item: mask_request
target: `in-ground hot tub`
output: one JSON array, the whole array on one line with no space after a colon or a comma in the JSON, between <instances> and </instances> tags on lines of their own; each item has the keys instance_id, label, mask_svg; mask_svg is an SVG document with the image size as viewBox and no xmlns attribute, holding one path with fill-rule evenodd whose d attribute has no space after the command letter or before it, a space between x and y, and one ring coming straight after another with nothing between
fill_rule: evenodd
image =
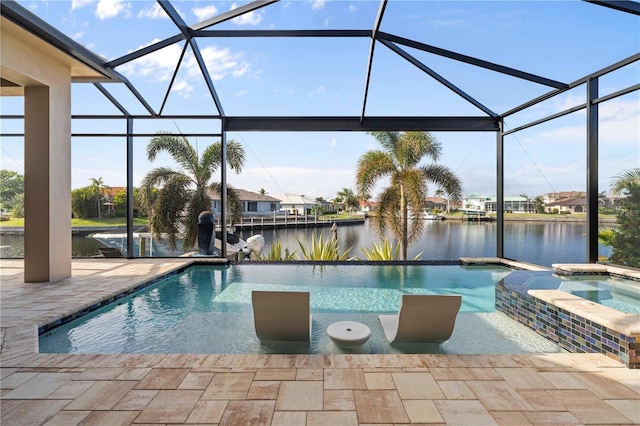
<instances>
[{"instance_id":1,"label":"in-ground hot tub","mask_svg":"<svg viewBox=\"0 0 640 426\"><path fill-rule=\"evenodd\" d=\"M555 272L514 271L496 285L496 309L531 328L571 352L595 352L602 353L625 364L630 368L640 368L640 314L637 309L640 304L640 272L622 268L596 264L577 265L569 264L554 264ZM590 284L612 276L615 285L611 286ZM569 280L563 281L561 276L570 276Z\"/></svg>"}]
</instances>

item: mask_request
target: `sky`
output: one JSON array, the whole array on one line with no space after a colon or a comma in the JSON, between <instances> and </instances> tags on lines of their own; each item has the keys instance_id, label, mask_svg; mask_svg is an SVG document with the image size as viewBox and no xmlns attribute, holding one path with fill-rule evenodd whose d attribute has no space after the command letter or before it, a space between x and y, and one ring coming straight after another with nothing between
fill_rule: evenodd
<instances>
[{"instance_id":1,"label":"sky","mask_svg":"<svg viewBox=\"0 0 640 426\"><path fill-rule=\"evenodd\" d=\"M640 51L640 17L580 1L389 1L379 30L569 84ZM226 116L251 116L360 115L363 107L370 38L234 38L196 38ZM370 134L354 132L278 133L230 132L227 137L243 144L247 157L241 174L228 173L228 182L235 187L276 196L287 192L331 200L344 188L355 190L355 170L359 158L367 151L381 147ZM155 1L119 0L19 0L20 4L70 37L110 61L180 32ZM530 198L551 192L586 190L585 110L580 111L505 137L505 196L527 194ZM483 112L380 43L376 42L365 112L370 116L483 116ZM376 1L298 0L277 2L209 29L372 29L380 4ZM403 50L499 115L533 98L549 92L552 88L403 46ZM640 167L640 91L600 104L599 191L608 191L612 178L626 169ZM443 149L439 161L460 176L464 194L496 195L496 137L495 133L457 132L433 132ZM72 141L72 188L88 186L91 178L101 178L107 186L126 186L126 147L123 137L96 138L74 137ZM128 78L157 112L160 108L185 44L180 42L115 69ZM218 114L192 52L187 49L167 99L164 114ZM586 86L581 86L505 119L508 130L586 102ZM235 8L248 2L175 0L171 3L190 26ZM119 113L93 85L84 83L72 86L72 114L115 114ZM133 131L149 133L165 130L189 133L220 131L218 121L170 120L136 120ZM600 97L640 83L640 63L635 63L599 79ZM162 154L152 163L146 159L147 136L134 139L134 185L138 185L148 171L159 166L177 167L168 156ZM0 168L24 172L24 145L21 138L4 137L2 141ZM101 122L74 120L72 132L124 132L124 119ZM146 114L145 110L121 84L104 85L132 114ZM22 114L22 98L1 98L1 114ZM192 136L189 140L201 150L217 138ZM3 120L3 132L20 132L21 122ZM381 180L378 190L388 184ZM430 194L439 188L430 185Z\"/></svg>"}]
</instances>

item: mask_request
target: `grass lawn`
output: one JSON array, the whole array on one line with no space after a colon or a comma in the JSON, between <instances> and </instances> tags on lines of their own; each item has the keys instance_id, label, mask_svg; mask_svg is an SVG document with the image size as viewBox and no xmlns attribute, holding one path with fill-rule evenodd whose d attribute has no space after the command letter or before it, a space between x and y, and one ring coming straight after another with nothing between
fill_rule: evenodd
<instances>
[{"instance_id":1,"label":"grass lawn","mask_svg":"<svg viewBox=\"0 0 640 426\"><path fill-rule=\"evenodd\" d=\"M89 227L112 226L126 226L126 218L106 218L78 219L74 218L70 220L73 227L83 227L81 226ZM0 221L0 227L24 227L24 218L12 218L7 221ZM134 226L143 226L148 225L148 220L141 218L134 218Z\"/></svg>"}]
</instances>

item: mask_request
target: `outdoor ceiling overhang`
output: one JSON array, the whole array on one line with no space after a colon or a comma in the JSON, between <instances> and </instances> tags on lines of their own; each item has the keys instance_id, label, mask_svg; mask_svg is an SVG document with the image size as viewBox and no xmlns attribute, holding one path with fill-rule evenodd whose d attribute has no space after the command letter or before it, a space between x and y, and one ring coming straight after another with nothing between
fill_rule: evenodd
<instances>
[{"instance_id":1,"label":"outdoor ceiling overhang","mask_svg":"<svg viewBox=\"0 0 640 426\"><path fill-rule=\"evenodd\" d=\"M105 66L107 60L97 55L34 15L14 2L1 1L0 5L2 16L0 23L1 35L0 39L6 35L10 35L19 39L46 55L69 67L71 71L71 82L123 82L119 75ZM2 77L1 94L11 96L23 96L23 86L33 82L23 81L24 77L14 75L11 71L2 67Z\"/></svg>"}]
</instances>

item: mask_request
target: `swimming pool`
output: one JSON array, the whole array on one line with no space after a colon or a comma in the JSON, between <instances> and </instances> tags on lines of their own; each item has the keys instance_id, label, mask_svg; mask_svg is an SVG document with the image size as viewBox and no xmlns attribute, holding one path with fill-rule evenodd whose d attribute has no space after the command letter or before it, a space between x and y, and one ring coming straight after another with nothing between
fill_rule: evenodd
<instances>
[{"instance_id":1,"label":"swimming pool","mask_svg":"<svg viewBox=\"0 0 640 426\"><path fill-rule=\"evenodd\" d=\"M434 353L518 353L562 351L559 347L495 310L495 284L512 271L503 266L420 265L266 265L195 266L161 280L132 295L127 296L68 323L47 331L40 336L40 352L79 353L334 353L344 351L332 343L326 334L326 327L335 321L352 320L363 322L371 328L372 337L366 345L356 350L371 353L429 352ZM463 302L452 338L441 345L407 345L403 347L390 347L384 336L376 315L398 312L401 294L461 294ZM313 319L311 344L279 344L275 346L264 345L255 337L251 301L251 290L286 290L309 291L311 312Z\"/></svg>"},{"instance_id":2,"label":"swimming pool","mask_svg":"<svg viewBox=\"0 0 640 426\"><path fill-rule=\"evenodd\" d=\"M577 276L537 275L531 277L526 283L527 289L556 289L611 308L629 314L640 314L640 283L616 277L600 276Z\"/></svg>"}]
</instances>

